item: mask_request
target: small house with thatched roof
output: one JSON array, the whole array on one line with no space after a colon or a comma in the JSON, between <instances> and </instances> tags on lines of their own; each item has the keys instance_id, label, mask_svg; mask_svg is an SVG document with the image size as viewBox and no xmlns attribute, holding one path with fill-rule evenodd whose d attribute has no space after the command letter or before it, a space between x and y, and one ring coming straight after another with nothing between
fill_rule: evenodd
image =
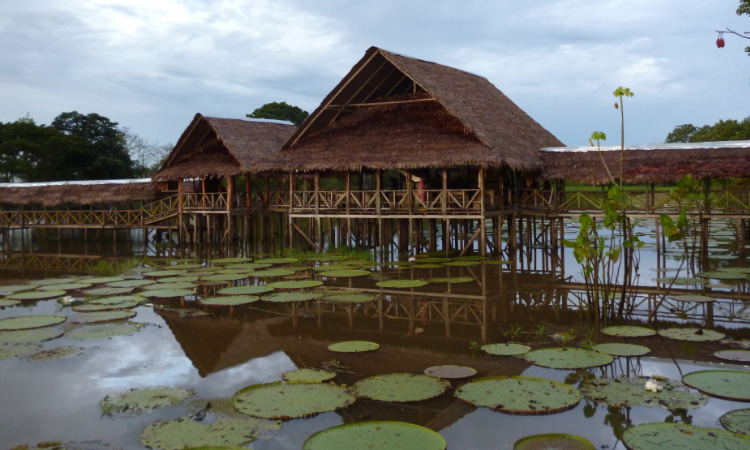
<instances>
[{"instance_id":1,"label":"small house with thatched roof","mask_svg":"<svg viewBox=\"0 0 750 450\"><path fill-rule=\"evenodd\" d=\"M505 209L504 187L542 169L540 148L563 145L558 139L533 119L485 78L457 69L371 47L278 152L258 163L259 170L288 173L291 218L320 217L355 219L386 218L442 220L465 219L479 220L498 215ZM343 186L328 190L321 189L321 178L343 180ZM312 190L306 182L311 178L315 181ZM351 188L352 177L357 179L356 189ZM294 176L303 177L304 183L295 182Z\"/></svg>"}]
</instances>

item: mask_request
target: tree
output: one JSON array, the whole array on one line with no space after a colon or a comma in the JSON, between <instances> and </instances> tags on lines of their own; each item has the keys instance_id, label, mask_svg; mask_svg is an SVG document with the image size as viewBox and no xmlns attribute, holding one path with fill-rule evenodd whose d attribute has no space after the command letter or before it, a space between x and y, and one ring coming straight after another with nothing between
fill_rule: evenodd
<instances>
[{"instance_id":1,"label":"tree","mask_svg":"<svg viewBox=\"0 0 750 450\"><path fill-rule=\"evenodd\" d=\"M673 131L669 133L666 139L666 143L693 142L712 142L719 141L750 140L750 115L741 121L732 119L726 120L719 120L715 125L705 125L699 128L691 124L685 124L677 126Z\"/></svg>"},{"instance_id":2,"label":"tree","mask_svg":"<svg viewBox=\"0 0 750 450\"><path fill-rule=\"evenodd\" d=\"M286 120L298 126L308 117L309 113L295 106L290 105L284 102L271 102L273 103L268 103L256 109L251 113L245 116L249 118L259 118L281 120Z\"/></svg>"},{"instance_id":3,"label":"tree","mask_svg":"<svg viewBox=\"0 0 750 450\"><path fill-rule=\"evenodd\" d=\"M727 33L738 36L745 39L750 39L750 32L746 32L742 33L727 28L726 31L717 30L719 35L716 43L718 48L723 48L725 44L723 37L724 34ZM737 15L746 15L750 16L750 0L740 0L738 8L736 11ZM750 46L746 46L745 51L750 57Z\"/></svg>"},{"instance_id":4,"label":"tree","mask_svg":"<svg viewBox=\"0 0 750 450\"><path fill-rule=\"evenodd\" d=\"M159 145L148 141L133 133L127 127L124 130L126 146L133 162L133 168L134 176L141 178L149 177L155 173L161 166L164 160L168 155L174 146L171 143Z\"/></svg>"}]
</instances>

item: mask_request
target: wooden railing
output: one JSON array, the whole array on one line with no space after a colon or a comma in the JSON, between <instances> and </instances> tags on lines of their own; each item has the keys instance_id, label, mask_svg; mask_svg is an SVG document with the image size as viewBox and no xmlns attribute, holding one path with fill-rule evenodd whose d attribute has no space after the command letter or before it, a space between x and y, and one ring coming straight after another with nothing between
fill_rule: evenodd
<instances>
[{"instance_id":1,"label":"wooden railing","mask_svg":"<svg viewBox=\"0 0 750 450\"><path fill-rule=\"evenodd\" d=\"M0 226L11 227L38 227L61 228L123 228L141 226L142 210L122 210L112 209L110 210L71 210L55 211L41 210L23 211L19 210L13 211L0 211Z\"/></svg>"}]
</instances>

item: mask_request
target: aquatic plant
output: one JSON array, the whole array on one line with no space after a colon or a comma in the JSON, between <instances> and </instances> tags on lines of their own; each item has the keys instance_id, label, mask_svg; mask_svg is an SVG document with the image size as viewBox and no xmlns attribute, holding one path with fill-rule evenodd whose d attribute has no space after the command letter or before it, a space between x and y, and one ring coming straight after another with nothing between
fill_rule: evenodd
<instances>
[{"instance_id":1,"label":"aquatic plant","mask_svg":"<svg viewBox=\"0 0 750 450\"><path fill-rule=\"evenodd\" d=\"M471 377L477 374L476 369L467 366L447 365L430 366L424 371L425 375L438 378L447 379L458 379Z\"/></svg>"},{"instance_id":2,"label":"aquatic plant","mask_svg":"<svg viewBox=\"0 0 750 450\"><path fill-rule=\"evenodd\" d=\"M550 433L548 434L541 434L529 436L520 439L514 443L513 450L530 450L553 449L578 450L595 450L595 446L591 442L586 439L576 435L557 433Z\"/></svg>"},{"instance_id":3,"label":"aquatic plant","mask_svg":"<svg viewBox=\"0 0 750 450\"><path fill-rule=\"evenodd\" d=\"M450 382L422 374L396 373L378 375L363 379L357 382L351 388L357 397L389 402L410 402L426 400L437 397L450 388Z\"/></svg>"},{"instance_id":4,"label":"aquatic plant","mask_svg":"<svg viewBox=\"0 0 750 450\"><path fill-rule=\"evenodd\" d=\"M750 438L719 429L698 427L682 423L648 423L634 426L625 430L623 434L623 442L627 448L635 450L650 450L703 449L711 449L738 450L750 448Z\"/></svg>"},{"instance_id":5,"label":"aquatic plant","mask_svg":"<svg viewBox=\"0 0 750 450\"><path fill-rule=\"evenodd\" d=\"M750 372L730 370L704 370L687 374L683 376L683 383L709 395L720 398L743 401L750 401Z\"/></svg>"},{"instance_id":6,"label":"aquatic plant","mask_svg":"<svg viewBox=\"0 0 750 450\"><path fill-rule=\"evenodd\" d=\"M320 431L307 438L303 446L303 450L337 450L341 449L354 450L410 450L414 449L427 450L445 450L447 446L445 439L436 432L421 426L403 422L369 421L340 425Z\"/></svg>"},{"instance_id":7,"label":"aquatic plant","mask_svg":"<svg viewBox=\"0 0 750 450\"><path fill-rule=\"evenodd\" d=\"M604 366L613 363L613 356L595 351L577 348L565 347L554 347L549 348L534 350L523 355L523 358L536 365L556 369L577 369Z\"/></svg>"},{"instance_id":8,"label":"aquatic plant","mask_svg":"<svg viewBox=\"0 0 750 450\"><path fill-rule=\"evenodd\" d=\"M455 394L459 399L478 406L483 406L494 410L512 414L550 414L567 410L576 406L580 400L580 392L573 387L560 382L534 377L516 376L514 377L497 377L483 378L469 382L457 388Z\"/></svg>"},{"instance_id":9,"label":"aquatic plant","mask_svg":"<svg viewBox=\"0 0 750 450\"><path fill-rule=\"evenodd\" d=\"M346 387L325 383L300 383L284 384L280 382L248 386L235 393L232 398L233 405L239 411L250 416L262 418L287 420L295 418L309 417L324 412L346 407L356 402L356 397Z\"/></svg>"}]
</instances>

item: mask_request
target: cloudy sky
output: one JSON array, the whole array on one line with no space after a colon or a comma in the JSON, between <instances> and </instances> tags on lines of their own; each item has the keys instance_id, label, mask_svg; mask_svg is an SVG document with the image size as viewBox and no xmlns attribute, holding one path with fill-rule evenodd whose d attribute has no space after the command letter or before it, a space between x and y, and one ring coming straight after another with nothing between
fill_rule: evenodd
<instances>
[{"instance_id":1,"label":"cloudy sky","mask_svg":"<svg viewBox=\"0 0 750 450\"><path fill-rule=\"evenodd\" d=\"M0 25L0 122L10 122L26 115L45 125L61 112L100 113L153 143L175 143L196 112L211 116L240 118L266 102L285 101L311 112L372 44L397 53L444 64L484 76L567 145L584 145L593 131L605 131L610 145L619 144L619 112L614 109L612 91L619 86L629 87L636 95L625 102L627 144L660 143L677 124L701 125L750 116L750 58L742 51L749 41L726 35L726 48L719 50L715 43L718 29L750 30L750 18L735 15L739 0L460 0L211 0L10 0L3 3Z\"/></svg>"}]
</instances>

